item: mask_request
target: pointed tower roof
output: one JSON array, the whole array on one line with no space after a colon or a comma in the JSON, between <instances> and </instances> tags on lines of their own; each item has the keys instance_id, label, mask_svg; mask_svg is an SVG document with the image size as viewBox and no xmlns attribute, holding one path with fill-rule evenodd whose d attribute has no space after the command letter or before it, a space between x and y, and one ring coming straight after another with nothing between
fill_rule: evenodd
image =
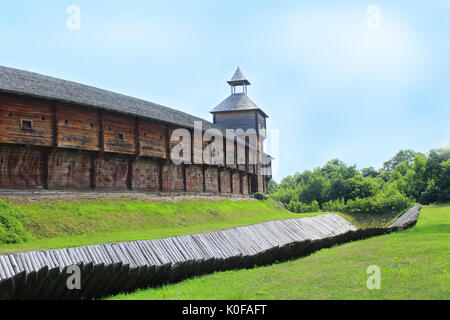
<instances>
[{"instance_id":1,"label":"pointed tower roof","mask_svg":"<svg viewBox=\"0 0 450 320\"><path fill-rule=\"evenodd\" d=\"M228 112L239 111L256 110L260 111L265 117L269 117L247 96L246 86L251 84L245 77L239 67L238 67L234 74L232 78L228 83L232 88L232 94L213 109L210 113L215 114L213 113ZM244 89L242 93L236 93L236 86L243 86Z\"/></svg>"},{"instance_id":2,"label":"pointed tower roof","mask_svg":"<svg viewBox=\"0 0 450 320\"><path fill-rule=\"evenodd\" d=\"M252 84L245 78L245 77L239 67L238 67L234 74L232 78L228 83L231 86L250 85Z\"/></svg>"},{"instance_id":3,"label":"pointed tower roof","mask_svg":"<svg viewBox=\"0 0 450 320\"><path fill-rule=\"evenodd\" d=\"M212 113L224 112L239 111L254 110L258 110L265 115L264 116L268 117L246 94L242 93L234 93L227 98L214 108L211 112Z\"/></svg>"}]
</instances>

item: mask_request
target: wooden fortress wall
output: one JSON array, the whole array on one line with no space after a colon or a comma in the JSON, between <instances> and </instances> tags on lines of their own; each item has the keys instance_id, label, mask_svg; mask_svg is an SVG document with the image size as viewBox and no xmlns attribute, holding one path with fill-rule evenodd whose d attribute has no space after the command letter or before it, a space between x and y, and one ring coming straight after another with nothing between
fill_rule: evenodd
<instances>
[{"instance_id":1,"label":"wooden fortress wall","mask_svg":"<svg viewBox=\"0 0 450 320\"><path fill-rule=\"evenodd\" d=\"M227 165L215 166L192 164L175 165L170 160L171 149L176 144L170 141L170 134L176 127L162 123L71 104L21 96L0 94L0 188L15 189L34 189L121 190L128 190L162 192L201 192L214 193L247 194L258 191L255 165ZM32 128L24 128L23 121L31 124Z\"/></svg>"}]
</instances>

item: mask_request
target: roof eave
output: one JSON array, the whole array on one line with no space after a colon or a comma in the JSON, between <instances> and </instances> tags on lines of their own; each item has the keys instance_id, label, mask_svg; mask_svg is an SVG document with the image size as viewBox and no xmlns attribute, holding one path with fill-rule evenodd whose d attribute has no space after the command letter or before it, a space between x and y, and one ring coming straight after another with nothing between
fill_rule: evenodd
<instances>
[{"instance_id":1,"label":"roof eave","mask_svg":"<svg viewBox=\"0 0 450 320\"><path fill-rule=\"evenodd\" d=\"M254 109L250 109L234 110L223 110L213 111L215 110L210 111L211 114L224 113L235 113L239 112L254 111L258 111L262 113L266 118L270 118L269 117L262 109L258 108L252 108Z\"/></svg>"},{"instance_id":2,"label":"roof eave","mask_svg":"<svg viewBox=\"0 0 450 320\"><path fill-rule=\"evenodd\" d=\"M234 80L230 81L227 81L227 83L231 86L247 85L251 85L251 83L247 80Z\"/></svg>"}]
</instances>

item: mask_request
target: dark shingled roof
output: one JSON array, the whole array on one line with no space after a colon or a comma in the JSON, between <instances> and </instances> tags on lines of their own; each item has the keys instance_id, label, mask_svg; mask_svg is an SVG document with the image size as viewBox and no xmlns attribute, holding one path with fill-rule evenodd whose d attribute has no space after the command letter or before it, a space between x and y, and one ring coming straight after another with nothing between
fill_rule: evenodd
<instances>
[{"instance_id":1,"label":"dark shingled roof","mask_svg":"<svg viewBox=\"0 0 450 320\"><path fill-rule=\"evenodd\" d=\"M194 128L194 121L203 121L203 129L216 128L223 130L224 129L212 123L186 113L143 100L81 84L38 74L26 71L0 66L0 91L25 95L29 95L42 98L67 102L126 114L136 116L153 119L167 123L189 128Z\"/></svg>"},{"instance_id":2,"label":"dark shingled roof","mask_svg":"<svg viewBox=\"0 0 450 320\"><path fill-rule=\"evenodd\" d=\"M254 110L258 110L262 113L267 117L267 116L248 96L244 93L234 93L227 98L223 101L210 112L213 113L224 112L241 111Z\"/></svg>"}]
</instances>

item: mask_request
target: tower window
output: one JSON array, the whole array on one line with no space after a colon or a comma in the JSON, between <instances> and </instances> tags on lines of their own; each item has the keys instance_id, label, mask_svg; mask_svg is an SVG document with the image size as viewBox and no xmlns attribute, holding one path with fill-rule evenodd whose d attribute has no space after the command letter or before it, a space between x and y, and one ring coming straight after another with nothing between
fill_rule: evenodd
<instances>
[{"instance_id":1,"label":"tower window","mask_svg":"<svg viewBox=\"0 0 450 320\"><path fill-rule=\"evenodd\" d=\"M120 132L117 132L116 135L116 139L119 141L124 141L124 134Z\"/></svg>"},{"instance_id":2,"label":"tower window","mask_svg":"<svg viewBox=\"0 0 450 320\"><path fill-rule=\"evenodd\" d=\"M33 130L33 121L31 120L21 120L21 129L24 130Z\"/></svg>"}]
</instances>

